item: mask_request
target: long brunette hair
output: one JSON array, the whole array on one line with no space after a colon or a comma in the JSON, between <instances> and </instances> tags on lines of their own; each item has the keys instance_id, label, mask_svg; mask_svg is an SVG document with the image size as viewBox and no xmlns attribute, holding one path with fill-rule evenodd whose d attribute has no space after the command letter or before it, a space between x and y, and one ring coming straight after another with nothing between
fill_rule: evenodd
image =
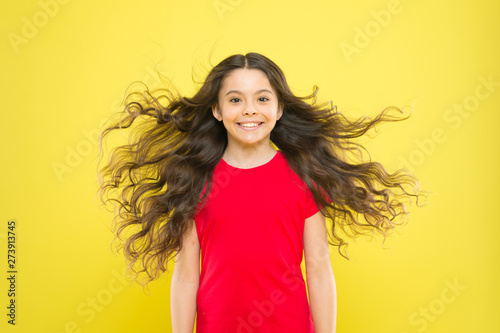
<instances>
[{"instance_id":1,"label":"long brunette hair","mask_svg":"<svg viewBox=\"0 0 500 333\"><path fill-rule=\"evenodd\" d=\"M168 263L182 247L182 235L193 226L193 218L200 202L205 200L210 189L213 170L221 159L227 145L227 134L223 124L215 119L211 107L218 104L218 93L224 78L233 70L241 68L258 69L265 73L284 108L282 116L271 133L271 140L283 153L290 166L307 185L323 215L327 217L330 224L329 243L338 247L339 253L346 258L347 238L376 231L385 236L398 225L404 223L408 214L405 203L413 198L419 199L418 181L402 169L390 174L379 162L363 161L363 146L353 141L380 123L407 119L400 115L402 110L393 106L386 108L373 118L365 117L352 121L343 116L331 102L316 104L317 86L311 95L300 97L292 94L282 70L272 61L259 53L231 55L212 68L199 90L191 97L182 96L172 88L130 92L126 97L121 119L102 131L99 142L102 151L103 140L110 131L130 128L139 117L135 135L131 135L132 142L114 148L106 166L99 170L100 200L115 203L114 233L122 242L123 251L131 269L137 274L147 273L146 283L158 278L167 268ZM132 231L124 240L121 235L126 229ZM110 191L119 194L110 198ZM200 200L205 185L206 190Z\"/></svg>"}]
</instances>

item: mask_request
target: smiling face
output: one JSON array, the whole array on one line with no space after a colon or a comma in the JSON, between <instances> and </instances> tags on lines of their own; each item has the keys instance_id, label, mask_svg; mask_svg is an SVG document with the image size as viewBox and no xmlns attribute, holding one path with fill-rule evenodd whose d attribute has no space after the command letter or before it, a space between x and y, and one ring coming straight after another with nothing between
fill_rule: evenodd
<instances>
[{"instance_id":1,"label":"smiling face","mask_svg":"<svg viewBox=\"0 0 500 333\"><path fill-rule=\"evenodd\" d=\"M282 116L283 109L279 104L278 98L265 73L257 69L245 69L241 68L231 71L223 80L219 91L218 100L218 104L212 107L213 114L216 119L223 122L228 134L228 145L237 145L242 147L246 147L254 145L265 144L269 145L270 134L275 125L277 120Z\"/></svg>"}]
</instances>

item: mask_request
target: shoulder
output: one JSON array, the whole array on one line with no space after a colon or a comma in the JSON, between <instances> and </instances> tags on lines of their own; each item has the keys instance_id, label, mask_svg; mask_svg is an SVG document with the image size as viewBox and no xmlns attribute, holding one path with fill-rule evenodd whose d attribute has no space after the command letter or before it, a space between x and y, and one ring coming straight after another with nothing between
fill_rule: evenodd
<instances>
[{"instance_id":1,"label":"shoulder","mask_svg":"<svg viewBox=\"0 0 500 333\"><path fill-rule=\"evenodd\" d=\"M280 151L277 152L280 154L281 166L284 169L281 171L286 171L291 180L301 188L305 191L307 191L307 187L305 182L304 181L295 171L291 166L288 161L284 153Z\"/></svg>"}]
</instances>

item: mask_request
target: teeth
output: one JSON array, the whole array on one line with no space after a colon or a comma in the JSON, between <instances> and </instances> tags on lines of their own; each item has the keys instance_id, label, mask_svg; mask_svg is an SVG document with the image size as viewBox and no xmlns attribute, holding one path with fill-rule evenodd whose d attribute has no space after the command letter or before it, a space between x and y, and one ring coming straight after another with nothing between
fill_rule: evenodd
<instances>
[{"instance_id":1,"label":"teeth","mask_svg":"<svg viewBox=\"0 0 500 333\"><path fill-rule=\"evenodd\" d=\"M241 126L249 128L258 126L261 123L243 123L245 124L240 124Z\"/></svg>"}]
</instances>

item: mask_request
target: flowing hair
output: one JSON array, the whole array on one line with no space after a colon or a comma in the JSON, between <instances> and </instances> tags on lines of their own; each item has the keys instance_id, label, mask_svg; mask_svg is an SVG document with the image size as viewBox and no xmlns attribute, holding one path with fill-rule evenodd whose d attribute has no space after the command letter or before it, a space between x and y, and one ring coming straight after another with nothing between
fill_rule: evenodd
<instances>
[{"instance_id":1,"label":"flowing hair","mask_svg":"<svg viewBox=\"0 0 500 333\"><path fill-rule=\"evenodd\" d=\"M191 97L183 97L175 89L165 88L132 92L126 95L120 119L102 131L99 141L102 154L102 143L110 131L130 128L137 121L130 136L131 141L112 150L107 164L98 171L100 200L104 203L112 201L115 205L115 216L113 220L113 231L120 240L129 269L138 274L143 272L147 273L146 283L158 278L167 268L167 264L183 246L183 235L192 227L199 204L204 202L210 189L213 171L222 157L228 142L226 128L213 116L212 106L218 104L218 95L223 79L232 71L239 68L258 69L265 73L277 94L279 103L284 106L283 113L271 133L271 141L283 153L291 168L307 185L323 215L330 221L329 244L338 247L339 253L346 258L347 238L376 231L385 236L397 226L403 224L407 215L406 202L419 197L418 181L403 169L390 174L379 162L363 161L363 146L353 141L382 122L403 120L409 118L400 116L402 110L393 106L386 108L374 118L364 117L350 121L330 102L316 104L317 85L312 94L302 97L292 94L282 70L272 61L259 53L248 53L229 56L211 69L198 91ZM124 237L124 231L131 231Z\"/></svg>"}]
</instances>

